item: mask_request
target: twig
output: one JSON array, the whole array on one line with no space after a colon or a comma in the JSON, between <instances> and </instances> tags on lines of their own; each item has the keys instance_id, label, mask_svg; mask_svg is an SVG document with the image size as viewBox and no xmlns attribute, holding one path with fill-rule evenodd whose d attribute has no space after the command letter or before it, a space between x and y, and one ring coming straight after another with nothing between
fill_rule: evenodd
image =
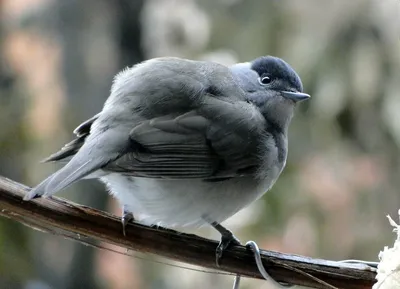
<instances>
[{"instance_id":1,"label":"twig","mask_svg":"<svg viewBox=\"0 0 400 289\"><path fill-rule=\"evenodd\" d=\"M30 189L21 184L0 176L0 215L15 220L33 228L63 236L86 244L90 243L89 238L117 245L132 250L155 254L175 260L212 269L220 270L253 278L262 278L257 269L252 253L243 246L234 246L224 253L221 267L217 268L215 262L215 249L218 242L199 237L195 235L185 234L162 228L149 227L136 223L129 224L126 229L127 237L123 237L120 219L110 214L58 198L41 199L27 202L21 199ZM346 264L338 262L262 250L262 260L270 275L278 281L317 288L332 288L314 279L317 278L335 287L352 289L371 288L375 282L376 270L364 264Z\"/></svg>"}]
</instances>

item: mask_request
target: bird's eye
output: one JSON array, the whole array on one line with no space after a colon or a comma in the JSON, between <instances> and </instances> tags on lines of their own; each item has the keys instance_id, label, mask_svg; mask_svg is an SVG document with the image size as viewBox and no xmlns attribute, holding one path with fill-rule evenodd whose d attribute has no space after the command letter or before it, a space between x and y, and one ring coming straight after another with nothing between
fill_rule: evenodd
<instances>
[{"instance_id":1,"label":"bird's eye","mask_svg":"<svg viewBox=\"0 0 400 289\"><path fill-rule=\"evenodd\" d=\"M260 84L262 85L266 85L272 82L272 78L270 76L262 75L259 79Z\"/></svg>"}]
</instances>

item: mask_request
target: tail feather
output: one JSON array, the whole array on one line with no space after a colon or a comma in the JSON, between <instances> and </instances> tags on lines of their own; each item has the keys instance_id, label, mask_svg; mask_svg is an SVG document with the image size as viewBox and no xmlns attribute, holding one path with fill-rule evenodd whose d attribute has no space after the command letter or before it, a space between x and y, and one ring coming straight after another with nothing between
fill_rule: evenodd
<instances>
[{"instance_id":1,"label":"tail feather","mask_svg":"<svg viewBox=\"0 0 400 289\"><path fill-rule=\"evenodd\" d=\"M79 149L76 153L65 166L32 189L24 198L24 200L28 200L42 196L49 196L65 188L79 180L86 177L96 171L100 169L112 161L118 158L125 149L127 143L118 133L118 131L112 131L103 132L100 136L86 141ZM68 154L64 157L69 158L73 154Z\"/></svg>"},{"instance_id":2,"label":"tail feather","mask_svg":"<svg viewBox=\"0 0 400 289\"><path fill-rule=\"evenodd\" d=\"M57 192L65 188L88 175L101 168L111 161L118 157L118 153L112 156L103 157L99 155L99 156L85 160L88 156L83 152L79 152L69 163L53 175L51 179L46 185L46 188L43 196L47 196L52 195Z\"/></svg>"},{"instance_id":3,"label":"tail feather","mask_svg":"<svg viewBox=\"0 0 400 289\"><path fill-rule=\"evenodd\" d=\"M30 200L35 198L44 197L50 196L92 173L107 164L111 159L99 158L91 159L84 161L79 158L82 157L78 154L66 165L58 171L47 178L31 190L28 194L24 196L24 200Z\"/></svg>"},{"instance_id":4,"label":"tail feather","mask_svg":"<svg viewBox=\"0 0 400 289\"><path fill-rule=\"evenodd\" d=\"M89 174L95 170L99 169L103 163L93 162L93 160L88 160L82 164L78 161L72 159L68 164L53 175L51 179L46 186L45 192L42 196L48 196L53 194L65 188L73 183Z\"/></svg>"},{"instance_id":5,"label":"tail feather","mask_svg":"<svg viewBox=\"0 0 400 289\"><path fill-rule=\"evenodd\" d=\"M85 141L86 136L82 137L80 137L75 139L69 143L65 145L62 149L46 158L41 161L42 163L49 162L55 162L60 161L62 162L66 160L70 159L77 153L84 143Z\"/></svg>"},{"instance_id":6,"label":"tail feather","mask_svg":"<svg viewBox=\"0 0 400 289\"><path fill-rule=\"evenodd\" d=\"M43 162L66 161L65 159L70 160L79 150L84 144L86 139L90 134L91 128L93 124L98 118L100 115L100 113L80 124L74 131L74 134L78 137L73 140L65 145L61 150L51 155L45 159L40 162Z\"/></svg>"},{"instance_id":7,"label":"tail feather","mask_svg":"<svg viewBox=\"0 0 400 289\"><path fill-rule=\"evenodd\" d=\"M84 144L87 137L89 136L92 124L98 118L99 114L84 122L73 131L78 137L68 143L60 150L41 161L42 163L47 162L53 162L70 163L73 158L79 151ZM52 194L53 193L49 193L47 187L56 177L65 172L66 166L64 168L55 173L51 175L31 190L28 194L24 196L24 200L29 200ZM72 180L70 176L69 181L71 185L71 179ZM64 186L67 182L63 182Z\"/></svg>"},{"instance_id":8,"label":"tail feather","mask_svg":"<svg viewBox=\"0 0 400 289\"><path fill-rule=\"evenodd\" d=\"M52 175L51 175L40 183L38 185L32 189L24 196L23 200L27 201L33 199L42 197L44 194L45 193L47 184L49 183L54 175L53 173Z\"/></svg>"}]
</instances>

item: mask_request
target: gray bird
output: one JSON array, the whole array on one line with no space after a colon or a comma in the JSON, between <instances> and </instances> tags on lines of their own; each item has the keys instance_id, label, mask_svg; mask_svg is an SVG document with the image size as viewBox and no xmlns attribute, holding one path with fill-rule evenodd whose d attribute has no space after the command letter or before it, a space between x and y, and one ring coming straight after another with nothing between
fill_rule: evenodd
<instances>
[{"instance_id":1,"label":"gray bird","mask_svg":"<svg viewBox=\"0 0 400 289\"><path fill-rule=\"evenodd\" d=\"M233 233L219 224L259 198L273 186L285 166L288 150L288 128L297 102L308 99L309 95L304 93L300 78L286 62L276 57L265 56L246 63L241 63L228 67L213 62L195 61L171 57L151 59L124 70L115 76L110 95L101 112L75 128L76 138L46 160L66 163L64 167L50 176L35 187L25 196L25 200L52 195L81 179L88 178L100 178L123 206L123 229L136 212L141 214L143 223L168 227L197 226L210 224L223 235L216 252L217 265L224 250L231 244L239 244Z\"/></svg>"}]
</instances>

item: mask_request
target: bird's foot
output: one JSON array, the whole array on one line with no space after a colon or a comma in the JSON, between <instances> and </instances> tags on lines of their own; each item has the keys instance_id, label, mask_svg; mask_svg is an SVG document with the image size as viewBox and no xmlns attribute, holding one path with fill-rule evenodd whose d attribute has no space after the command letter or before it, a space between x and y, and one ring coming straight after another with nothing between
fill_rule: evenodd
<instances>
[{"instance_id":1,"label":"bird's foot","mask_svg":"<svg viewBox=\"0 0 400 289\"><path fill-rule=\"evenodd\" d=\"M220 242L216 249L216 263L219 268L221 260L222 259L223 253L229 246L234 245L241 245L240 241L231 233L232 234L226 235L222 235L221 238Z\"/></svg>"},{"instance_id":2,"label":"bird's foot","mask_svg":"<svg viewBox=\"0 0 400 289\"><path fill-rule=\"evenodd\" d=\"M223 254L223 253L229 246L236 245L241 245L240 241L236 238L232 232L224 227L218 223L214 222L210 223L221 235L221 239L216 249L216 264L219 268L220 266L221 261Z\"/></svg>"},{"instance_id":3,"label":"bird's foot","mask_svg":"<svg viewBox=\"0 0 400 289\"><path fill-rule=\"evenodd\" d=\"M121 221L123 234L126 238L126 228L127 224L131 221L134 221L134 217L132 213L133 212L128 211L126 206L124 205L122 209L122 214Z\"/></svg>"},{"instance_id":4,"label":"bird's foot","mask_svg":"<svg viewBox=\"0 0 400 289\"><path fill-rule=\"evenodd\" d=\"M209 222L221 235L221 240L219 244L216 249L216 264L219 268L224 251L230 246L233 245L241 245L240 241L234 236L232 232L216 222ZM257 245L254 241L250 241L246 243L246 247L252 250L258 269L263 277L270 282L276 286L276 288L285 288L292 287L292 285L287 283L277 281L270 276L265 269L262 263L261 258L261 253ZM233 289L238 289L240 283L241 277L240 275L236 275L233 287Z\"/></svg>"}]
</instances>

